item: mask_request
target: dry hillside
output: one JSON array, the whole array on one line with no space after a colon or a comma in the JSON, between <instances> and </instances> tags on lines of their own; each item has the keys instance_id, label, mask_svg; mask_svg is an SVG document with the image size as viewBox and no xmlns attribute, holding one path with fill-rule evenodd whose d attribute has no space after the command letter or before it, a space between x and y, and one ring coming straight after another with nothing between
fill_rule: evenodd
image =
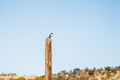
<instances>
[{"instance_id":1,"label":"dry hillside","mask_svg":"<svg viewBox=\"0 0 120 80\"><path fill-rule=\"evenodd\" d=\"M78 68L76 68L72 70L71 70L68 72L64 70L59 72L60 73L54 74L53 75L53 79L51 80L120 80L120 66L116 66L118 67L108 67L97 69L96 68L90 69L87 68L82 70ZM0 80L45 80L45 76L18 76L15 74L1 74L0 76Z\"/></svg>"}]
</instances>

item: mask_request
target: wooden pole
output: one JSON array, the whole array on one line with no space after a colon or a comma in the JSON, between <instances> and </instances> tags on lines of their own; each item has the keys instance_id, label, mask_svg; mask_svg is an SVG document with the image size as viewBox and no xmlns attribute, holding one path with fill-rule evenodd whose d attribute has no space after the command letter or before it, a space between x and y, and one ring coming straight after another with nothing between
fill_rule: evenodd
<instances>
[{"instance_id":1,"label":"wooden pole","mask_svg":"<svg viewBox=\"0 0 120 80\"><path fill-rule=\"evenodd\" d=\"M45 44L45 72L46 80L52 80L52 39L48 37L47 39L46 37Z\"/></svg>"}]
</instances>

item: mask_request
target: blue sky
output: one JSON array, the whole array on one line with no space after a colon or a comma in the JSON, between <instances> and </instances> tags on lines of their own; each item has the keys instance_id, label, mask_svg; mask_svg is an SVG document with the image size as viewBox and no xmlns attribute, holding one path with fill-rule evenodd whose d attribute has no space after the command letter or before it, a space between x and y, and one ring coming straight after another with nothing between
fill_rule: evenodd
<instances>
[{"instance_id":1,"label":"blue sky","mask_svg":"<svg viewBox=\"0 0 120 80\"><path fill-rule=\"evenodd\" d=\"M49 33L53 32L54 34L52 38L53 40L53 73L57 73L62 70L66 70L68 71L77 67L83 69L87 67L90 68L96 67L97 68L108 66L116 66L120 65L119 60L120 62L120 57L119 59L120 53L120 1L118 0L43 0L0 0L0 57L0 73L4 72L5 73L14 72L18 74L19 75L44 75L45 68L44 63L45 51L45 39L49 34Z\"/></svg>"}]
</instances>

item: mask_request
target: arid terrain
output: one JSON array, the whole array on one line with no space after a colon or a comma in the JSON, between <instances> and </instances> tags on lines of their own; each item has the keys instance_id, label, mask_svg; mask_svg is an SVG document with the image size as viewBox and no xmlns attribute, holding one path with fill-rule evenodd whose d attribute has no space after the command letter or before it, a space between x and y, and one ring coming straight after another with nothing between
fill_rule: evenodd
<instances>
[{"instance_id":1,"label":"arid terrain","mask_svg":"<svg viewBox=\"0 0 120 80\"><path fill-rule=\"evenodd\" d=\"M83 70L78 69L80 68L76 68L72 70L71 70L68 72L64 71L66 70L59 72L56 76L52 77L55 78L52 80L120 80L120 66L115 67L114 68L112 67L108 67L97 69L96 68L90 69L87 68Z\"/></svg>"},{"instance_id":2,"label":"arid terrain","mask_svg":"<svg viewBox=\"0 0 120 80\"><path fill-rule=\"evenodd\" d=\"M90 69L86 68L82 70L78 68L76 68L72 70L71 70L68 72L64 70L59 72L60 73L54 74L53 75L53 79L51 80L120 80L120 66L113 67L109 67L108 65L108 67L97 69L96 68ZM44 75L42 76L18 76L15 74L1 74L0 76L0 80L45 80L45 76Z\"/></svg>"}]
</instances>

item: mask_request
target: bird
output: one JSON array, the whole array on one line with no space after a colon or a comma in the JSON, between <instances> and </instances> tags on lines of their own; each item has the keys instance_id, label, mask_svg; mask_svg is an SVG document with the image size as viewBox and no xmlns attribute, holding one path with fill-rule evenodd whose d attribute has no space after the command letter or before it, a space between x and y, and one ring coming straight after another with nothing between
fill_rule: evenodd
<instances>
[{"instance_id":1,"label":"bird","mask_svg":"<svg viewBox=\"0 0 120 80\"><path fill-rule=\"evenodd\" d=\"M50 33L48 37L49 38L51 38L53 34L54 33Z\"/></svg>"}]
</instances>

